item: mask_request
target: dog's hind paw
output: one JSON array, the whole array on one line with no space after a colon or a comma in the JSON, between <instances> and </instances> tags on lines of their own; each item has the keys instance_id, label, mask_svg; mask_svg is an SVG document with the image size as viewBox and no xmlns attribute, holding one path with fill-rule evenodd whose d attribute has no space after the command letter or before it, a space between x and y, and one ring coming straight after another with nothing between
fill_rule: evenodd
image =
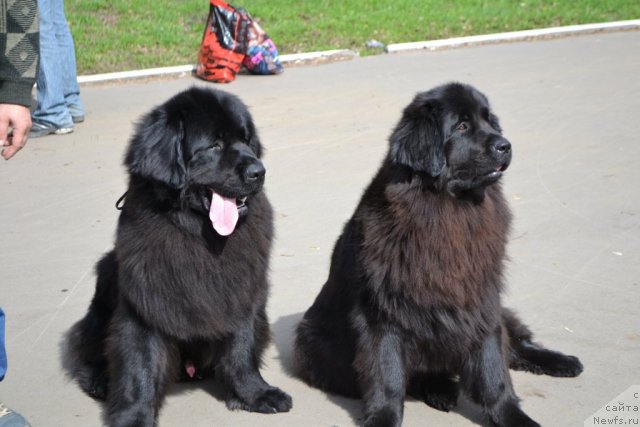
<instances>
[{"instance_id":1,"label":"dog's hind paw","mask_svg":"<svg viewBox=\"0 0 640 427\"><path fill-rule=\"evenodd\" d=\"M564 354L556 351L550 350L533 343L524 343L512 350L512 357L510 361L510 368L516 370L526 371L537 374L558 377L576 377L584 370L583 365L577 357Z\"/></svg>"},{"instance_id":2,"label":"dog's hind paw","mask_svg":"<svg viewBox=\"0 0 640 427\"><path fill-rule=\"evenodd\" d=\"M446 374L422 374L413 377L408 390L408 394L417 399L421 400L431 407L441 411L448 412L457 405L459 393L459 383Z\"/></svg>"},{"instance_id":3,"label":"dog's hind paw","mask_svg":"<svg viewBox=\"0 0 640 427\"><path fill-rule=\"evenodd\" d=\"M579 375L584 369L582 364L578 358L574 356L564 355L559 355L556 359L554 365L544 366L545 374L552 376L559 377L575 377Z\"/></svg>"},{"instance_id":4,"label":"dog's hind paw","mask_svg":"<svg viewBox=\"0 0 640 427\"><path fill-rule=\"evenodd\" d=\"M458 397L457 393L455 394L431 394L427 393L423 398L425 403L429 406L433 408L444 412L448 412L452 409L456 407Z\"/></svg>"},{"instance_id":5,"label":"dog's hind paw","mask_svg":"<svg viewBox=\"0 0 640 427\"><path fill-rule=\"evenodd\" d=\"M79 381L80 386L85 393L94 399L101 401L106 401L108 383L106 375L102 374L98 374L93 376L85 381Z\"/></svg>"}]
</instances>

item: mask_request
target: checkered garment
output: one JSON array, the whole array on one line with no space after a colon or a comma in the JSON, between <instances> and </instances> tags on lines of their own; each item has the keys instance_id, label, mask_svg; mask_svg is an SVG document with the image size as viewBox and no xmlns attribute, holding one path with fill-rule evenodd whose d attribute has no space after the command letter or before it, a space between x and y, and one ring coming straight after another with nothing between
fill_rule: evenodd
<instances>
[{"instance_id":1,"label":"checkered garment","mask_svg":"<svg viewBox=\"0 0 640 427\"><path fill-rule=\"evenodd\" d=\"M37 77L39 65L39 22L37 4L37 0L0 0L0 103L7 103L31 106L31 92Z\"/></svg>"}]
</instances>

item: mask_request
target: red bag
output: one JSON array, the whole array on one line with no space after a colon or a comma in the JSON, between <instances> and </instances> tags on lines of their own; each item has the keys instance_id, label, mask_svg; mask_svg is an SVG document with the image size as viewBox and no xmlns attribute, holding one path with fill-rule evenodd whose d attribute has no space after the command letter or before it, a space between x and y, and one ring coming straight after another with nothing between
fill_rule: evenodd
<instances>
[{"instance_id":1,"label":"red bag","mask_svg":"<svg viewBox=\"0 0 640 427\"><path fill-rule=\"evenodd\" d=\"M246 40L248 20L244 14L222 0L210 0L210 10L199 53L196 69L196 75L203 79L220 83L227 83L233 81L237 73L240 69L247 50L247 44Z\"/></svg>"}]
</instances>

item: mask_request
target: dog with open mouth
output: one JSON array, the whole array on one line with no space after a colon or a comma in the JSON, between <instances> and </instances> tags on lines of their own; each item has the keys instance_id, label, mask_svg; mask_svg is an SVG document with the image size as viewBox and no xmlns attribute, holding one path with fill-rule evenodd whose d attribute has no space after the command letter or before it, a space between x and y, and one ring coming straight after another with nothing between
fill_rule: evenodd
<instances>
[{"instance_id":1,"label":"dog with open mouth","mask_svg":"<svg viewBox=\"0 0 640 427\"><path fill-rule=\"evenodd\" d=\"M226 404L229 408L266 413L287 412L292 406L291 396L264 381L259 371L261 357L270 339L269 325L265 309L268 291L267 273L273 234L273 212L263 189L266 170L261 160L262 148L254 123L245 105L235 96L221 91L194 87L179 94L152 110L141 119L130 142L124 161L129 173L129 185L122 203L114 249L98 261L96 290L87 314L71 328L66 337L63 363L69 374L88 395L105 402L104 422L111 426L154 426L169 385L176 380L213 377L227 388Z\"/></svg>"}]
</instances>

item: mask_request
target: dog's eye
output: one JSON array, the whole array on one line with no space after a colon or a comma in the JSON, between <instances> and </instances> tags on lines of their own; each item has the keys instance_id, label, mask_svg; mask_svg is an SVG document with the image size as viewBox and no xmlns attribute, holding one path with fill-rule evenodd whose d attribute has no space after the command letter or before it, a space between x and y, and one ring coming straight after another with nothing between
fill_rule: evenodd
<instances>
[{"instance_id":1,"label":"dog's eye","mask_svg":"<svg viewBox=\"0 0 640 427\"><path fill-rule=\"evenodd\" d=\"M469 128L468 124L466 122L462 122L458 124L456 128L457 131L464 132L468 130Z\"/></svg>"},{"instance_id":2,"label":"dog's eye","mask_svg":"<svg viewBox=\"0 0 640 427\"><path fill-rule=\"evenodd\" d=\"M219 151L223 149L223 144L221 141L217 141L209 148L215 151Z\"/></svg>"}]
</instances>

